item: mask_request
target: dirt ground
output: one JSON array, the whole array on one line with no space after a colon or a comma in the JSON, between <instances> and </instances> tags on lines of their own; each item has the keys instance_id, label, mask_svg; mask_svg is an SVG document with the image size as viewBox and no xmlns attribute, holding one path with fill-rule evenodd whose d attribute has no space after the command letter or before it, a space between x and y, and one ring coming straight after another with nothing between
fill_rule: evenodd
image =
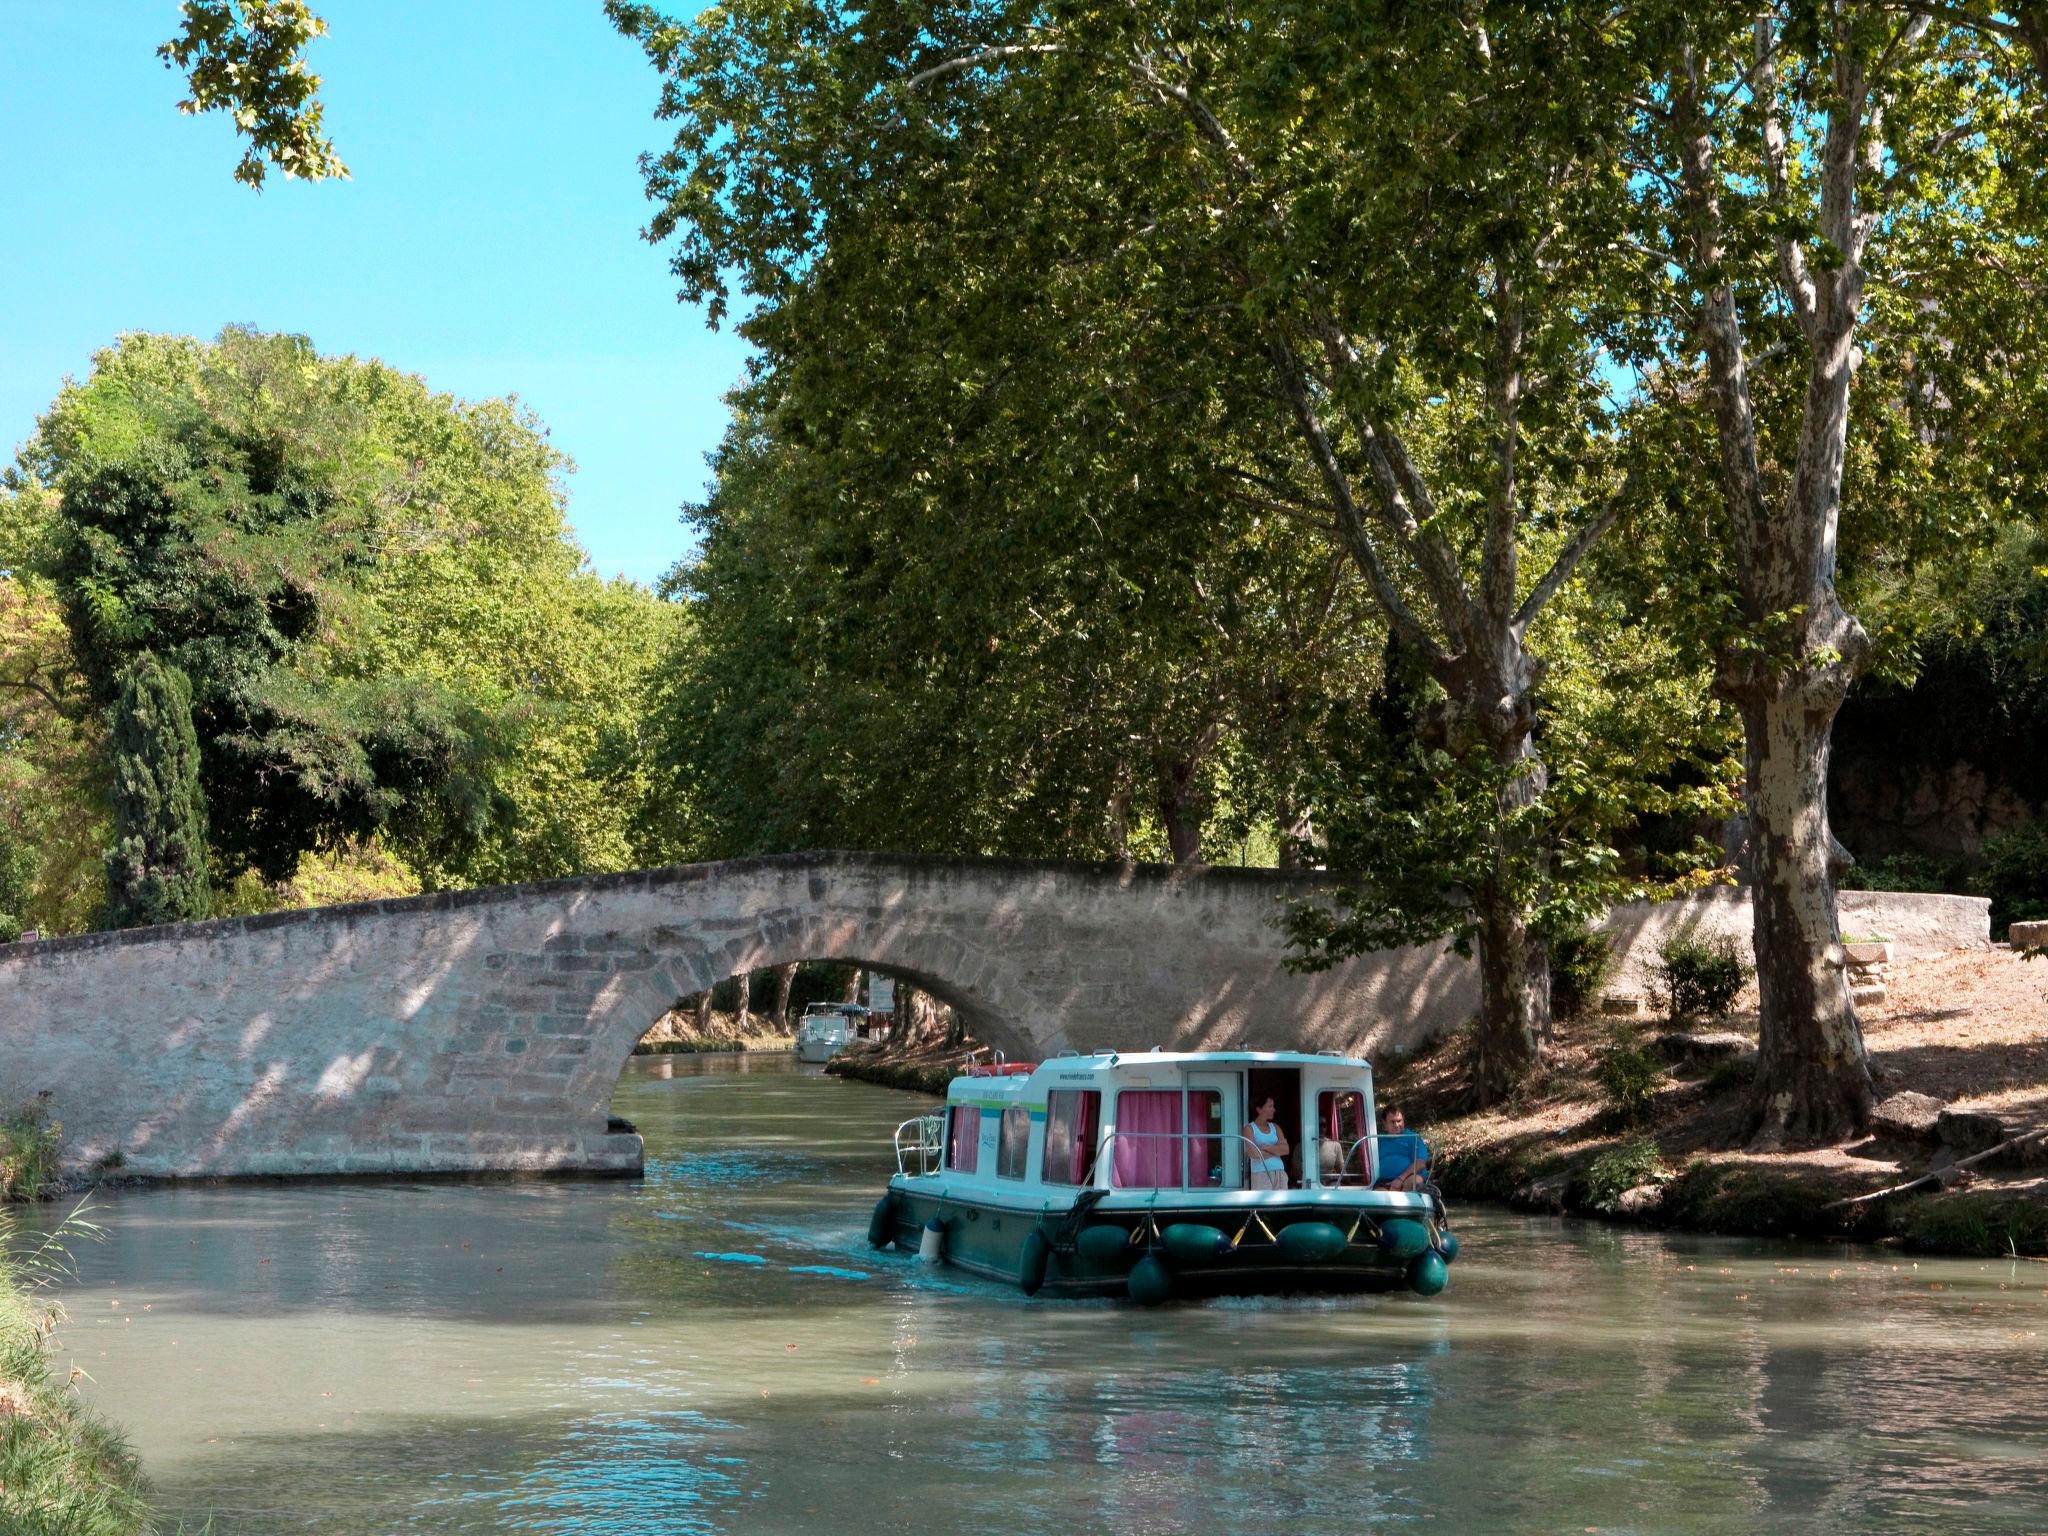
<instances>
[{"instance_id":1,"label":"dirt ground","mask_svg":"<svg viewBox=\"0 0 2048 1536\"><path fill-rule=\"evenodd\" d=\"M1756 1154L1742 1146L1744 1104L1754 1063L1690 1061L1669 1054L1648 1114L1638 1126L1618 1126L1597 1079L1602 1054L1622 1037L1650 1045L1675 1027L1663 1019L1627 1021L1590 1017L1560 1022L1543 1070L1508 1104L1480 1113L1460 1112L1462 1042L1454 1037L1417 1060L1383 1066L1378 1082L1381 1104L1398 1100L1439 1151L1439 1176L1448 1191L1525 1205L1716 1230L1919 1237L1923 1246L1974 1249L2048 1248L2048 1179L2035 1164L1981 1169L1935 1195L1846 1212L1830 1209L1832 1201L1898 1184L1952 1158L1936 1145L1874 1134L1840 1147ZM1879 1101L1909 1090L1952 1109L1991 1111L2012 1131L2048 1123L2048 962L1991 949L1960 951L1892 968L1886 1001L1860 1009ZM1623 1199L1599 1162L1627 1148L1654 1158L1639 1187ZM1682 1033L1756 1037L1752 1009Z\"/></svg>"}]
</instances>

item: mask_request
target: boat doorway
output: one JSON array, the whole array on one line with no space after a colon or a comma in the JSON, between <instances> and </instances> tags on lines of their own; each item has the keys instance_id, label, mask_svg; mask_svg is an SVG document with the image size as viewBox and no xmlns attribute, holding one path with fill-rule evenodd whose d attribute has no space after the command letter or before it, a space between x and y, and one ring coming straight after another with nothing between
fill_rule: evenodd
<instances>
[{"instance_id":1,"label":"boat doorway","mask_svg":"<svg viewBox=\"0 0 2048 1536\"><path fill-rule=\"evenodd\" d=\"M1280 1128L1289 1141L1289 1151L1285 1159L1288 1187L1300 1187L1302 1180L1301 1144L1303 1135L1303 1106L1300 1069L1294 1067L1248 1068L1244 1120L1249 1123L1258 1106L1269 1096L1274 1099L1276 1108L1274 1124Z\"/></svg>"}]
</instances>

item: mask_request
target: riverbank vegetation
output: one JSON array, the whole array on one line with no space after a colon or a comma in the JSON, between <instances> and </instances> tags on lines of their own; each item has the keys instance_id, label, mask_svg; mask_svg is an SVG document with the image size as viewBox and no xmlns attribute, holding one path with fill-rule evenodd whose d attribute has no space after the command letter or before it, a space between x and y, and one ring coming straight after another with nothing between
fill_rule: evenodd
<instances>
[{"instance_id":1,"label":"riverbank vegetation","mask_svg":"<svg viewBox=\"0 0 2048 1536\"><path fill-rule=\"evenodd\" d=\"M91 1235L75 1215L47 1236L23 1232L7 1206L0 1202L0 1531L28 1533L63 1533L67 1536L132 1536L151 1529L144 1481L136 1460L119 1432L87 1407L74 1389L78 1371L62 1379L48 1344L64 1313L47 1288L65 1269L66 1244Z\"/></svg>"},{"instance_id":2,"label":"riverbank vegetation","mask_svg":"<svg viewBox=\"0 0 2048 1536\"><path fill-rule=\"evenodd\" d=\"M1966 1168L1958 1166L2048 1121L2048 973L2007 950L1959 952L1894 968L1885 1001L1861 1008L1879 1102L1869 1133L1833 1146L1763 1153L1740 1149L1741 1102L1758 1069L1756 991L1723 1020L1685 1023L1622 1021L1592 1013L1561 1022L1548 1063L1503 1104L1475 1112L1460 1105L1455 1054L1440 1045L1409 1061L1383 1063L1376 1084L1382 1104L1399 1103L1436 1149L1438 1178L1447 1195L1689 1230L1755 1235L1889 1239L1932 1252L2048 1256L2048 1148L2022 1142ZM1862 1204L1848 1203L1932 1173L1929 1187Z\"/></svg>"}]
</instances>

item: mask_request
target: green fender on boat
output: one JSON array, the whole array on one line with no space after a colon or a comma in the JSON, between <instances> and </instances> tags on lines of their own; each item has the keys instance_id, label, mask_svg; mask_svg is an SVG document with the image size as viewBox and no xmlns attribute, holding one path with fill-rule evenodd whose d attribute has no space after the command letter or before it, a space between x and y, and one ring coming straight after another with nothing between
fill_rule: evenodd
<instances>
[{"instance_id":1,"label":"green fender on boat","mask_svg":"<svg viewBox=\"0 0 2048 1536\"><path fill-rule=\"evenodd\" d=\"M1325 1221L1295 1222L1281 1229L1277 1235L1278 1248L1283 1257L1294 1263L1320 1263L1333 1259L1342 1254L1347 1246L1347 1235L1342 1228Z\"/></svg>"},{"instance_id":2,"label":"green fender on boat","mask_svg":"<svg viewBox=\"0 0 2048 1536\"><path fill-rule=\"evenodd\" d=\"M1166 1255L1177 1264L1198 1264L1207 1262L1231 1250L1230 1238L1218 1228L1204 1223L1176 1223L1166 1226L1161 1236Z\"/></svg>"},{"instance_id":3,"label":"green fender on boat","mask_svg":"<svg viewBox=\"0 0 2048 1536\"><path fill-rule=\"evenodd\" d=\"M883 1196L875 1206L868 1225L867 1237L872 1248L879 1249L887 1248L893 1241L895 1234L895 1194L891 1192Z\"/></svg>"},{"instance_id":4,"label":"green fender on boat","mask_svg":"<svg viewBox=\"0 0 2048 1536\"><path fill-rule=\"evenodd\" d=\"M1446 1263L1455 1261L1461 1248L1456 1234L1446 1230L1441 1230L1439 1236L1438 1251Z\"/></svg>"},{"instance_id":5,"label":"green fender on boat","mask_svg":"<svg viewBox=\"0 0 2048 1536\"><path fill-rule=\"evenodd\" d=\"M1172 1277L1166 1266L1155 1254L1147 1253L1133 1268L1127 1280L1128 1293L1131 1299L1145 1306L1156 1306L1170 1298L1173 1286Z\"/></svg>"},{"instance_id":6,"label":"green fender on boat","mask_svg":"<svg viewBox=\"0 0 2048 1536\"><path fill-rule=\"evenodd\" d=\"M1019 1283L1026 1296L1035 1295L1044 1283L1051 1251L1050 1243L1042 1231L1035 1229L1026 1236L1020 1257Z\"/></svg>"},{"instance_id":7,"label":"green fender on boat","mask_svg":"<svg viewBox=\"0 0 2048 1536\"><path fill-rule=\"evenodd\" d=\"M1392 1258L1408 1260L1429 1250L1430 1242L1428 1230L1422 1222L1404 1217L1394 1217L1381 1223L1381 1246Z\"/></svg>"},{"instance_id":8,"label":"green fender on boat","mask_svg":"<svg viewBox=\"0 0 2048 1536\"><path fill-rule=\"evenodd\" d=\"M1434 1252L1424 1252L1411 1259L1406 1270L1407 1283L1416 1294L1427 1297L1436 1295L1444 1289L1448 1279L1448 1268L1442 1257Z\"/></svg>"},{"instance_id":9,"label":"green fender on boat","mask_svg":"<svg viewBox=\"0 0 2048 1536\"><path fill-rule=\"evenodd\" d=\"M1076 1250L1083 1259L1095 1265L1108 1265L1121 1262L1126 1259L1130 1244L1130 1233L1126 1228L1109 1223L1099 1223L1082 1228L1076 1239Z\"/></svg>"}]
</instances>

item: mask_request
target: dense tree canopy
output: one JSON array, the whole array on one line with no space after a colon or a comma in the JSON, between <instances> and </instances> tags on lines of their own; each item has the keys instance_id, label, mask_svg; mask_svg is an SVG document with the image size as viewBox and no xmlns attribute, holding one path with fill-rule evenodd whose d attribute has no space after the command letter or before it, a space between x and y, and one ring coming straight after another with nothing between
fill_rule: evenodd
<instances>
[{"instance_id":1,"label":"dense tree canopy","mask_svg":"<svg viewBox=\"0 0 2048 1536\"><path fill-rule=\"evenodd\" d=\"M565 533L559 474L566 462L513 402L462 405L381 364L319 357L303 339L230 330L215 344L134 335L100 357L89 381L65 389L24 452L14 508L26 565L43 573L64 613L84 714L112 707L131 662L153 655L189 677L217 886L230 886L244 868L273 884L293 878L306 854L358 848L374 835L428 885L536 877L633 863L644 768L638 724L642 675L675 623L675 610L640 589L595 578Z\"/></svg>"},{"instance_id":2,"label":"dense tree canopy","mask_svg":"<svg viewBox=\"0 0 2048 1536\"><path fill-rule=\"evenodd\" d=\"M1394 711L1417 792L1405 802L1404 890L1376 879L1303 929L1329 952L1431 925L1476 937L1487 996L1474 1078L1497 1093L1535 1056L1544 1027L1543 915L1613 888L1604 827L1581 807L1629 798L1618 786L1565 788L1548 745L1563 696L1544 622L1607 527L1625 516L1642 525L1619 573L1677 675L1713 685L1743 716L1768 1058L1755 1103L1760 1136L1831 1135L1868 1105L1860 1045L1841 975L1819 785L1832 709L1874 649L1837 599L1837 563L1873 593L1910 589L1928 553L1981 534L2028 496L2026 444L2039 427L2033 336L2038 290L2026 280L2040 174L2017 31L1965 8L1492 5L1460 8L924 4L858 12L742 2L686 22L616 0L608 8L661 70L674 145L647 161L654 239L671 240L685 295L741 308L743 328L772 354L805 440L929 487L928 523L998 503L1012 475L1040 489L993 516L1005 555L1043 563L1075 505L1142 569L1193 546L1186 523L1103 523L1096 504L1128 509L1156 477L1172 505L1209 511L1212 471L1341 550L1434 691L1425 708ZM1700 742L1631 766L1624 779L1712 796L1710 709L1684 711ZM1079 453L1075 401L1101 402L1129 457ZM1351 823L1375 837L1390 801L1375 788ZM1891 603L1881 622L1908 644L1911 604ZM1160 430L1198 417L1195 401L1228 431Z\"/></svg>"}]
</instances>

